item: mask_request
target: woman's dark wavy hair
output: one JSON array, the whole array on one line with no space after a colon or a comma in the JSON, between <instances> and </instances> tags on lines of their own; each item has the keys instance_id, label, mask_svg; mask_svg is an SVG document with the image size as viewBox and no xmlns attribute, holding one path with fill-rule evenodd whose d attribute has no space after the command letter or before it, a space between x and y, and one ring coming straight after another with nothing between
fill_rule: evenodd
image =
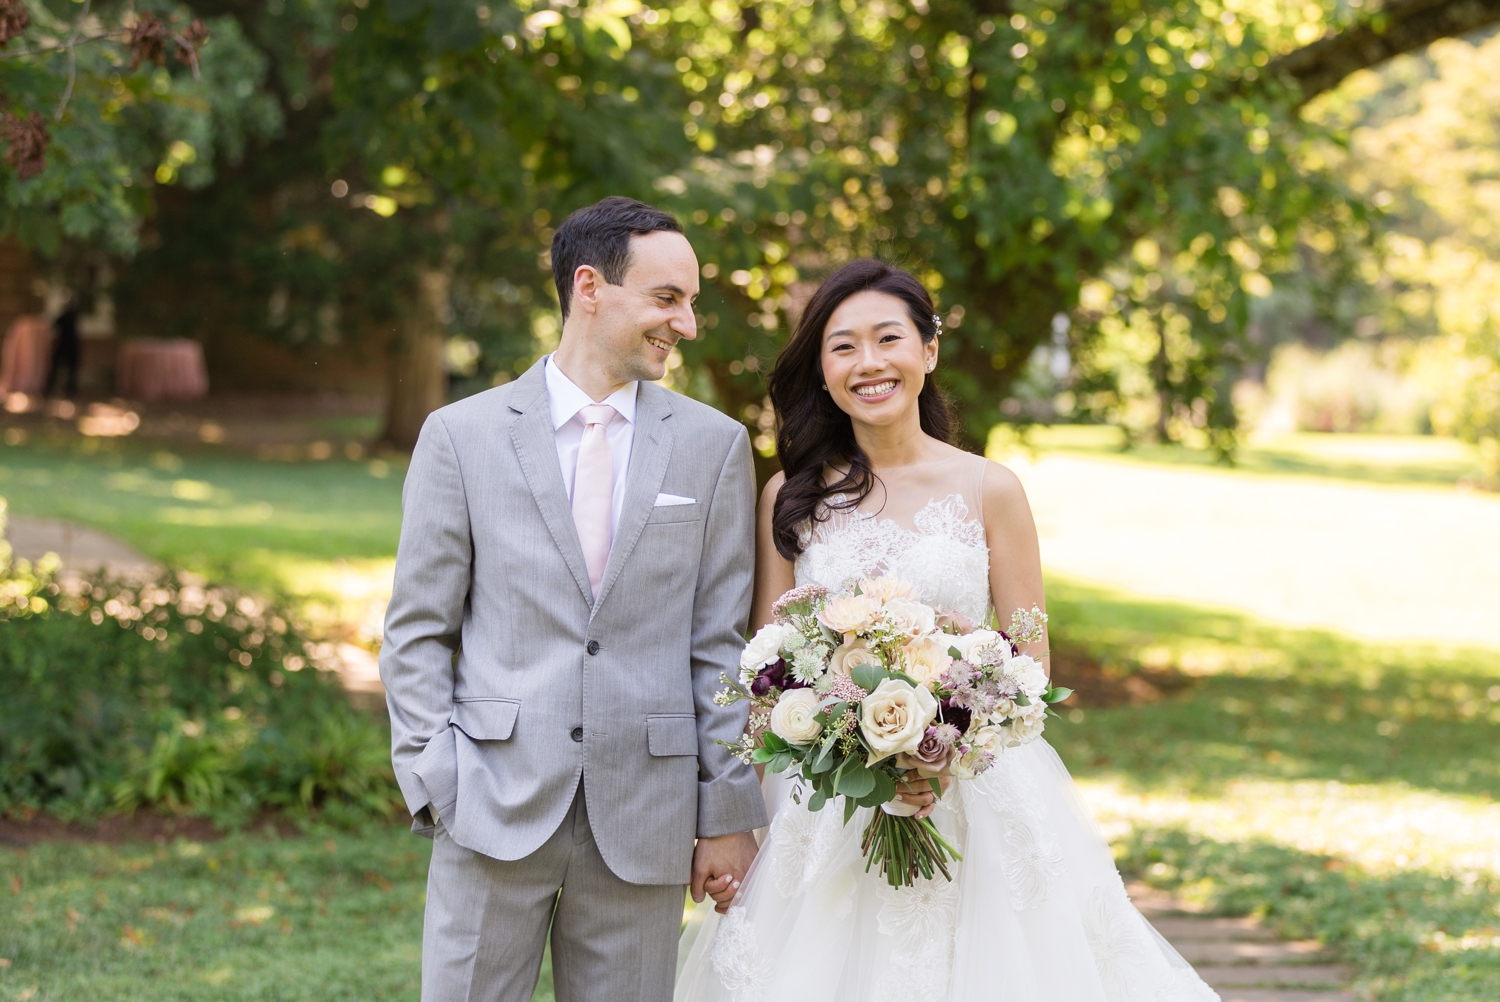
<instances>
[{"instance_id":1,"label":"woman's dark wavy hair","mask_svg":"<svg viewBox=\"0 0 1500 1002\"><path fill-rule=\"evenodd\" d=\"M906 271L873 259L859 259L842 266L817 289L803 313L792 338L778 356L767 385L777 418L777 452L786 479L773 506L772 529L776 549L790 561L802 551L799 529L807 523L825 521L834 510L852 510L870 494L877 478L854 436L851 419L822 388L821 351L825 329L834 310L850 296L865 291L882 292L902 300L923 342L932 342L939 334L932 301L923 285ZM927 378L917 400L922 431L946 443L951 437L951 419L946 401L932 378ZM825 484L825 470L848 469L842 477ZM847 495L841 503L827 500L834 494Z\"/></svg>"}]
</instances>

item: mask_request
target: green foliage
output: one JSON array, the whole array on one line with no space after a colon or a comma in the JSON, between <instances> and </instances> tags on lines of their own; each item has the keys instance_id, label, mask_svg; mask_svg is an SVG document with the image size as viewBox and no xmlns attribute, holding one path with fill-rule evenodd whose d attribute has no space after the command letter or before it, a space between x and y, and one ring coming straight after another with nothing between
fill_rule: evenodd
<instances>
[{"instance_id":1,"label":"green foliage","mask_svg":"<svg viewBox=\"0 0 1500 1002\"><path fill-rule=\"evenodd\" d=\"M775 328L798 301L797 284L851 255L882 253L910 263L936 294L949 321L941 379L962 401L970 435L978 440L998 418L1021 413L1002 404L1005 393L1055 329L1075 355L1089 358L1125 324L1160 343L1145 357L1146 402L1194 427L1232 428L1226 385L1252 298L1270 288L1264 273L1290 266L1301 227L1314 217L1344 234L1360 214L1302 154L1306 133L1288 110L1292 97L1258 70L1294 41L1284 31L1307 13L1283 21L1212 4L1040 2L1006 4L1007 17L985 16L976 5L758 5L727 19L713 3L684 2L645 36L664 56L677 54L685 88L694 94L684 125L706 155L658 187L679 192L721 289L755 327ZM1110 417L1126 404L1116 362L1103 357L1085 365L1084 411ZM1090 282L1103 283L1086 302L1079 293Z\"/></svg>"},{"instance_id":2,"label":"green foliage","mask_svg":"<svg viewBox=\"0 0 1500 1002\"><path fill-rule=\"evenodd\" d=\"M0 681L8 694L0 714L0 810L13 813L44 809L65 817L89 817L142 804L237 824L268 808L345 818L393 814L398 802L383 729L351 708L331 672L320 670L321 648L307 641L280 612L230 588L201 586L168 574L138 585L97 576L71 584L22 562L0 577Z\"/></svg>"},{"instance_id":3,"label":"green foliage","mask_svg":"<svg viewBox=\"0 0 1500 1002\"><path fill-rule=\"evenodd\" d=\"M197 46L190 29L194 16L187 7L168 3L137 4L105 1L59 14L52 5L30 2L31 27L0 60L0 88L9 121L32 121L32 138L45 144L45 159L27 167L14 128L8 129L8 159L17 170L0 172L0 227L51 257L67 239L120 255L137 249L142 220L150 214L157 186L205 187L215 178L215 159L239 162L251 141L272 135L281 125L280 111L262 90L268 61L245 37L234 17L218 16L206 22L208 42ZM159 14L164 25L165 43L155 55L129 43L130 29Z\"/></svg>"}]
</instances>

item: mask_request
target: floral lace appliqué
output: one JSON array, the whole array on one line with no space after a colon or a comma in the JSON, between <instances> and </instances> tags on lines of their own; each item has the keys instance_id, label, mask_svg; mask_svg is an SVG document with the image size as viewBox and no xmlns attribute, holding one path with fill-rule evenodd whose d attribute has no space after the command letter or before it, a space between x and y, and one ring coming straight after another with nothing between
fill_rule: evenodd
<instances>
[{"instance_id":1,"label":"floral lace appliqu\u00e9","mask_svg":"<svg viewBox=\"0 0 1500 1002\"><path fill-rule=\"evenodd\" d=\"M1024 911L1037 905L1046 899L1052 878L1064 872L1065 864L1054 838L1045 832L1040 834L1029 825L1019 820L1010 819L1006 821L1004 842L1010 850L1004 863L1004 871L1011 885L1013 905L1016 911Z\"/></svg>"},{"instance_id":2,"label":"floral lace appliqu\u00e9","mask_svg":"<svg viewBox=\"0 0 1500 1002\"><path fill-rule=\"evenodd\" d=\"M816 814L797 804L788 804L778 813L767 843L772 853L770 863L777 890L785 897L791 897L816 879L827 856L833 848L841 829L841 804L831 804ZM827 823L831 817L837 826L832 827Z\"/></svg>"},{"instance_id":3,"label":"floral lace appliqu\u00e9","mask_svg":"<svg viewBox=\"0 0 1500 1002\"><path fill-rule=\"evenodd\" d=\"M773 970L772 962L762 954L749 916L744 906L731 906L718 927L711 953L711 964L721 983L731 994L733 1002L760 1002L768 986Z\"/></svg>"},{"instance_id":4,"label":"floral lace appliqu\u00e9","mask_svg":"<svg viewBox=\"0 0 1500 1002\"><path fill-rule=\"evenodd\" d=\"M795 565L796 584L816 583L837 590L864 576L886 573L896 574L916 584L924 601L938 608L960 613L977 623L983 620L990 606L989 553L982 524L974 519L960 494L930 501L913 517L913 529L868 513L835 511L828 520L804 530L802 541L804 548Z\"/></svg>"},{"instance_id":5,"label":"floral lace appliqu\u00e9","mask_svg":"<svg viewBox=\"0 0 1500 1002\"><path fill-rule=\"evenodd\" d=\"M1084 928L1089 947L1109 1002L1220 1002L1219 996L1189 968L1171 966L1152 940L1142 917L1130 903L1123 886L1095 887L1083 909Z\"/></svg>"},{"instance_id":6,"label":"floral lace appliqu\u00e9","mask_svg":"<svg viewBox=\"0 0 1500 1002\"><path fill-rule=\"evenodd\" d=\"M877 890L881 905L877 918L879 932L896 940L888 971L891 976L882 980L878 1002L932 1002L946 997L956 930L958 891L956 883L940 878L922 880L907 888L896 889L882 882Z\"/></svg>"}]
</instances>

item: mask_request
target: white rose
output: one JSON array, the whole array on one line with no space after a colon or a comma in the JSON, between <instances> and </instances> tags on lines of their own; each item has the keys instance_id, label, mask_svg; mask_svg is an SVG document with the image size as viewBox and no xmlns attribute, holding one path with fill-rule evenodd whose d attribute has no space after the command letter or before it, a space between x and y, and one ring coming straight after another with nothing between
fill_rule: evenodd
<instances>
[{"instance_id":1,"label":"white rose","mask_svg":"<svg viewBox=\"0 0 1500 1002\"><path fill-rule=\"evenodd\" d=\"M979 729L971 736L970 743L977 748L992 754L998 754L1006 745L1006 728L995 726L987 726Z\"/></svg>"},{"instance_id":2,"label":"white rose","mask_svg":"<svg viewBox=\"0 0 1500 1002\"><path fill-rule=\"evenodd\" d=\"M935 688L940 678L948 671L952 664L952 660L941 640L928 637L905 645L901 650L901 668L916 681L930 688Z\"/></svg>"},{"instance_id":3,"label":"white rose","mask_svg":"<svg viewBox=\"0 0 1500 1002\"><path fill-rule=\"evenodd\" d=\"M992 665L1005 664L1009 659L1011 654L1010 645L995 631L981 629L962 636L952 638L949 645L959 650L963 660L979 665Z\"/></svg>"},{"instance_id":4,"label":"white rose","mask_svg":"<svg viewBox=\"0 0 1500 1002\"><path fill-rule=\"evenodd\" d=\"M857 665L866 664L879 668L884 668L879 655L865 647L863 641L856 639L841 645L833 651L829 661L829 671L834 675L849 678Z\"/></svg>"},{"instance_id":5,"label":"white rose","mask_svg":"<svg viewBox=\"0 0 1500 1002\"><path fill-rule=\"evenodd\" d=\"M1017 681L1022 690L1031 698L1037 699L1049 689L1050 683L1045 671L1037 661L1028 655L1019 655L1006 662L1006 673Z\"/></svg>"},{"instance_id":6,"label":"white rose","mask_svg":"<svg viewBox=\"0 0 1500 1002\"><path fill-rule=\"evenodd\" d=\"M915 687L902 679L883 680L860 704L860 727L871 752L867 765L871 765L892 755L915 752L932 720L936 717L938 705L932 694L924 687Z\"/></svg>"},{"instance_id":7,"label":"white rose","mask_svg":"<svg viewBox=\"0 0 1500 1002\"><path fill-rule=\"evenodd\" d=\"M765 626L751 639L742 653L740 660L741 668L750 673L758 673L762 667L780 658L780 651L792 627L781 624L772 623Z\"/></svg>"},{"instance_id":8,"label":"white rose","mask_svg":"<svg viewBox=\"0 0 1500 1002\"><path fill-rule=\"evenodd\" d=\"M921 603L904 599L893 599L885 603L882 610L885 618L892 628L913 640L936 630L936 615L932 608Z\"/></svg>"},{"instance_id":9,"label":"white rose","mask_svg":"<svg viewBox=\"0 0 1500 1002\"><path fill-rule=\"evenodd\" d=\"M814 741L822 731L822 726L816 719L819 697L813 690L806 688L785 690L770 714L770 729L778 736L791 744L806 745Z\"/></svg>"}]
</instances>

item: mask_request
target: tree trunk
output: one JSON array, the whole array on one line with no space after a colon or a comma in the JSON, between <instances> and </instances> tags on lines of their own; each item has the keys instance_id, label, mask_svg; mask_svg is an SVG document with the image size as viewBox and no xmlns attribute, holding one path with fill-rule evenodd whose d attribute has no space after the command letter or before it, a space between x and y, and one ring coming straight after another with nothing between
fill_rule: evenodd
<instances>
[{"instance_id":1,"label":"tree trunk","mask_svg":"<svg viewBox=\"0 0 1500 1002\"><path fill-rule=\"evenodd\" d=\"M1423 47L1441 38L1457 36L1500 22L1500 0L1393 0L1352 26L1277 58L1268 69L1297 81L1304 102L1333 87L1353 73Z\"/></svg>"},{"instance_id":2,"label":"tree trunk","mask_svg":"<svg viewBox=\"0 0 1500 1002\"><path fill-rule=\"evenodd\" d=\"M444 352L450 308L449 297L451 274L448 270L424 267L418 271L415 302L398 327L389 352L389 394L385 429L381 441L401 450L413 449L426 416L447 402L447 377L444 365Z\"/></svg>"}]
</instances>

